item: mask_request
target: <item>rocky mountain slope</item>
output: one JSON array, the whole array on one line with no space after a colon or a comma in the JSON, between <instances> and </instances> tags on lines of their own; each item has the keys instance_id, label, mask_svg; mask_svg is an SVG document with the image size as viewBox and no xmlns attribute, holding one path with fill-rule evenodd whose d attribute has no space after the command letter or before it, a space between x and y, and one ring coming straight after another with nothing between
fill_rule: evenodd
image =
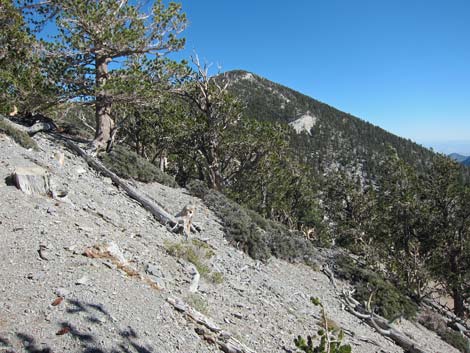
<instances>
[{"instance_id":1,"label":"rocky mountain slope","mask_svg":"<svg viewBox=\"0 0 470 353\"><path fill-rule=\"evenodd\" d=\"M159 223L144 209L105 178L90 169L84 161L66 149L59 138L49 135L36 135L39 151L23 149L5 135L0 135L0 283L0 352L163 352L219 352L220 348L206 328L171 306L171 298L179 298L204 314L241 344L256 352L296 352L293 340L299 334L305 336L318 330L320 310L309 301L310 296L319 297L325 305L329 318L346 330L345 341L351 344L354 353L387 352L404 352L401 348L389 341L344 309L339 289L349 285L338 280L336 289L325 274L304 265L287 263L273 258L266 263L258 263L226 242L221 222L200 200L191 196L183 189L171 188L157 184L135 183L137 187L174 215L185 205L192 203L196 205L195 221L202 230L188 242ZM12 185L9 177L17 167L39 166L50 173L53 187L60 197L27 195ZM403 320L395 325L430 352L453 353L457 351L443 342L433 333L418 324ZM180 254L190 246L194 246L197 260L204 264L198 289L194 292L194 267ZM318 263L324 263L328 258L328 252L318 250ZM54 157L60 150L65 154L64 165L60 164Z\"/></svg>"}]
</instances>

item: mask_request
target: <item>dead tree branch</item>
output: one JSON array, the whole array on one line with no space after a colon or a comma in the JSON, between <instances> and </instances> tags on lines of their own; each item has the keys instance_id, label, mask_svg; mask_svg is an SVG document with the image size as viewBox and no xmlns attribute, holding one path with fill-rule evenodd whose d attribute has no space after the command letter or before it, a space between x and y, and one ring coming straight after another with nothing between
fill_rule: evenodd
<instances>
[{"instance_id":1,"label":"dead tree branch","mask_svg":"<svg viewBox=\"0 0 470 353\"><path fill-rule=\"evenodd\" d=\"M218 345L221 350L226 353L256 353L255 351L247 347L242 343L236 339L228 332L224 331L219 327L209 318L191 307L179 298L168 298L167 302L173 306L178 311L186 315L190 319L202 326L210 330L210 334L206 334L205 330L201 328L196 329L196 332L202 336L206 340Z\"/></svg>"},{"instance_id":2,"label":"dead tree branch","mask_svg":"<svg viewBox=\"0 0 470 353\"><path fill-rule=\"evenodd\" d=\"M130 186L130 184L119 177L104 166L97 160L88 154L81 148L70 140L66 140L66 145L81 157L85 159L89 166L105 176L110 178L115 184L125 191L127 195L138 202L156 218L161 223L165 225L174 226L177 222L176 218L169 213L160 206L155 203L152 199Z\"/></svg>"},{"instance_id":3,"label":"dead tree branch","mask_svg":"<svg viewBox=\"0 0 470 353\"><path fill-rule=\"evenodd\" d=\"M382 335L392 340L396 344L402 348L407 352L412 353L429 353L401 332L390 326L388 320L380 316L373 313L370 308L366 308L363 306L356 300L352 297L352 293L345 290L343 290L343 297L345 301L347 310L357 317L365 321L370 326L377 330Z\"/></svg>"}]
</instances>

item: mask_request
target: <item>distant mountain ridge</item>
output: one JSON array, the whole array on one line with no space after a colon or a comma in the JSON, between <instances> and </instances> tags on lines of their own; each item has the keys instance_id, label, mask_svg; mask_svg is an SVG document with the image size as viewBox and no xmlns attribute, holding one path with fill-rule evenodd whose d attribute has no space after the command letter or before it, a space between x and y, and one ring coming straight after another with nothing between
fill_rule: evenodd
<instances>
[{"instance_id":1,"label":"distant mountain ridge","mask_svg":"<svg viewBox=\"0 0 470 353\"><path fill-rule=\"evenodd\" d=\"M396 149L399 156L419 170L424 171L429 165L434 152L411 141L392 134L379 127L298 92L249 72L235 69L224 74L230 81L229 89L233 95L242 101L246 107L244 115L266 121L284 122L296 129L291 139L291 144L307 163L311 165L318 171L323 172L327 170L335 169L340 166L360 172L363 176L372 175L379 175L381 171L381 164L390 146Z\"/></svg>"},{"instance_id":2,"label":"distant mountain ridge","mask_svg":"<svg viewBox=\"0 0 470 353\"><path fill-rule=\"evenodd\" d=\"M449 154L449 157L462 164L462 165L469 166L470 166L470 156L467 156L456 153L453 153Z\"/></svg>"},{"instance_id":3,"label":"distant mountain ridge","mask_svg":"<svg viewBox=\"0 0 470 353\"><path fill-rule=\"evenodd\" d=\"M460 163L463 163L464 161L469 159L470 157L468 156L463 155L458 153L452 153L448 155L451 158Z\"/></svg>"}]
</instances>

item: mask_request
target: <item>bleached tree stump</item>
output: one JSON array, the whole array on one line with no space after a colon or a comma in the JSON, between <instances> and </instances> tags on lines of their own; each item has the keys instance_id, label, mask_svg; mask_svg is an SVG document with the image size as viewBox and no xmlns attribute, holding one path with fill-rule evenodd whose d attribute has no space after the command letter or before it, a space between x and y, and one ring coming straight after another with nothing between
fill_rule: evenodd
<instances>
[{"instance_id":1,"label":"bleached tree stump","mask_svg":"<svg viewBox=\"0 0 470 353\"><path fill-rule=\"evenodd\" d=\"M21 168L16 168L12 175L12 179L16 187L22 191L26 194L31 195L51 195L50 177L48 173L42 168L38 167L19 167Z\"/></svg>"}]
</instances>

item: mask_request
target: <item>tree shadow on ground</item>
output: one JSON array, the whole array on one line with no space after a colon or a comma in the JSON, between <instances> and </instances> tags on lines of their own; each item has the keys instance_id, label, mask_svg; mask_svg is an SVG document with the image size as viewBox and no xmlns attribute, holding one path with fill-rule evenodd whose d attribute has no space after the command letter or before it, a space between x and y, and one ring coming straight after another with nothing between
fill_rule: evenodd
<instances>
[{"instance_id":1,"label":"tree shadow on ground","mask_svg":"<svg viewBox=\"0 0 470 353\"><path fill-rule=\"evenodd\" d=\"M139 342L139 335L132 327L128 326L119 329L119 325L102 304L87 303L76 300L67 300L63 302L68 306L64 312L69 320L61 321L57 323L57 331L54 335L64 337L64 341L60 346L62 347L71 345L68 351L80 353L153 353L155 349ZM43 343L43 338L39 344L37 339L30 334L18 331L15 335L14 340L0 335L0 348L3 353L17 353L21 352L34 353L48 353L61 352L61 350L53 349L51 344ZM97 334L92 332L100 326L99 331L106 331L107 342L113 342L112 348L106 349L99 343L104 339ZM85 332L84 326L90 332ZM77 342L80 347L77 349Z\"/></svg>"}]
</instances>

